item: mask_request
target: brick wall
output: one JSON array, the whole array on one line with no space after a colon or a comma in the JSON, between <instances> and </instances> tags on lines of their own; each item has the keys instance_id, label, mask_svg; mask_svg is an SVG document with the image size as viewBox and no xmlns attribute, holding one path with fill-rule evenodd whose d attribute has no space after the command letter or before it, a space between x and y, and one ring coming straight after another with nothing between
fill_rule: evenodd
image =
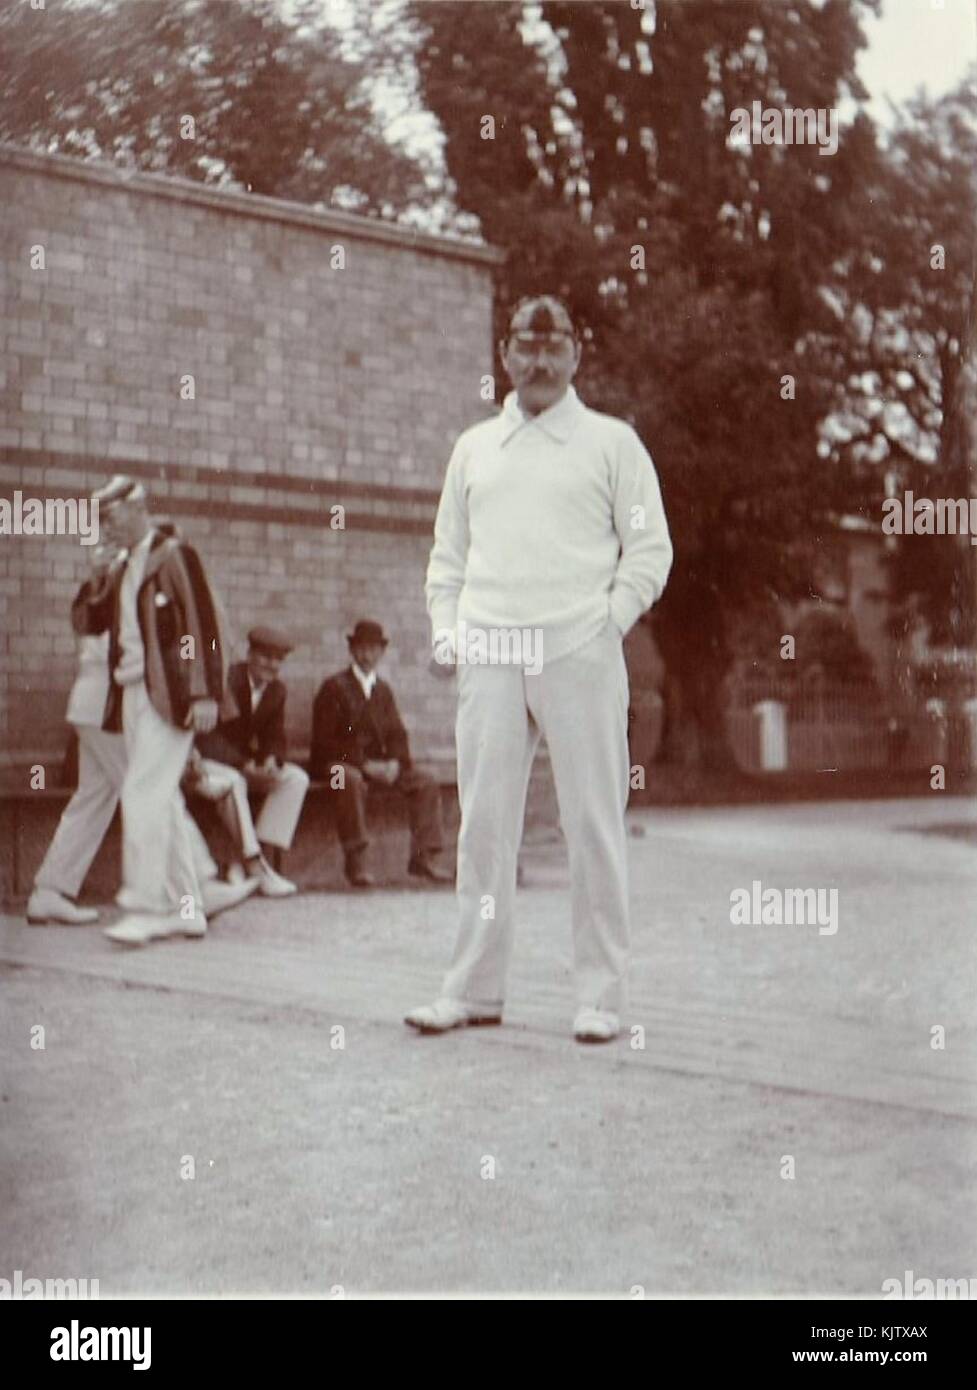
<instances>
[{"instance_id":1,"label":"brick wall","mask_svg":"<svg viewBox=\"0 0 977 1390\"><path fill-rule=\"evenodd\" d=\"M359 615L381 619L393 638L386 663L420 754L452 744L453 689L427 674L427 628L422 588L437 492L454 435L485 413L480 380L491 368L491 274L497 253L356 218L194 185L0 147L0 225L4 274L0 295L0 495L81 497L118 470L145 477L157 508L173 518L201 552L240 640L255 621L285 626L299 645L287 664L291 738L305 747L313 690L347 656L343 634ZM86 552L73 537L0 536L0 741L7 764L56 755L64 745L63 711L75 659L67 607L87 569ZM345 530L330 528L331 507L345 508ZM181 377L193 375L195 399L181 399Z\"/></svg>"}]
</instances>

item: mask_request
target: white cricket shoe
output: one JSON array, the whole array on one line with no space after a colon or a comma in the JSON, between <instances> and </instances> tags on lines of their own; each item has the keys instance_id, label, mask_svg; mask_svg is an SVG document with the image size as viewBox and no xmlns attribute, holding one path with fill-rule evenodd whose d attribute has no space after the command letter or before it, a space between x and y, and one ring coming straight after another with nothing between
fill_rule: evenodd
<instances>
[{"instance_id":1,"label":"white cricket shoe","mask_svg":"<svg viewBox=\"0 0 977 1390\"><path fill-rule=\"evenodd\" d=\"M56 890L35 887L28 901L26 915L28 923L35 925L41 925L54 923L68 925L90 925L98 921L99 914L95 909L79 907L67 897Z\"/></svg>"},{"instance_id":2,"label":"white cricket shoe","mask_svg":"<svg viewBox=\"0 0 977 1390\"><path fill-rule=\"evenodd\" d=\"M205 936L207 928L206 920L202 915L186 920L177 913L165 914L129 913L113 926L105 929L103 934L109 939L119 944L137 946L145 945L152 940L176 936L199 938Z\"/></svg>"},{"instance_id":3,"label":"white cricket shoe","mask_svg":"<svg viewBox=\"0 0 977 1390\"><path fill-rule=\"evenodd\" d=\"M275 898L289 896L297 892L297 885L274 870L263 858L260 863L257 879L257 889L260 895Z\"/></svg>"},{"instance_id":4,"label":"white cricket shoe","mask_svg":"<svg viewBox=\"0 0 977 1390\"><path fill-rule=\"evenodd\" d=\"M260 881L256 878L247 878L238 882L223 882L217 879L209 880L201 886L201 899L204 913L208 919L237 906L257 891Z\"/></svg>"},{"instance_id":5,"label":"white cricket shoe","mask_svg":"<svg viewBox=\"0 0 977 1390\"><path fill-rule=\"evenodd\" d=\"M442 1033L455 1028L470 1026L492 1026L502 1024L501 1009L497 1012L463 1002L442 997L430 1005L421 1006L410 1011L405 1017L404 1023L424 1033Z\"/></svg>"},{"instance_id":6,"label":"white cricket shoe","mask_svg":"<svg viewBox=\"0 0 977 1390\"><path fill-rule=\"evenodd\" d=\"M616 1014L589 1006L583 1006L577 1010L573 1027L573 1036L577 1041L585 1043L602 1043L611 1041L616 1038L620 1030L620 1023Z\"/></svg>"}]
</instances>

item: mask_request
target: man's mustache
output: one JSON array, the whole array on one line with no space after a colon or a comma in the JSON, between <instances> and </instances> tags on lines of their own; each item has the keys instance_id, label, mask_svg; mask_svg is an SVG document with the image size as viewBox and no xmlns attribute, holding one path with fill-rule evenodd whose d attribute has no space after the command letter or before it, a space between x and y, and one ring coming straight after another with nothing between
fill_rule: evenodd
<instances>
[{"instance_id":1,"label":"man's mustache","mask_svg":"<svg viewBox=\"0 0 977 1390\"><path fill-rule=\"evenodd\" d=\"M532 373L529 378L529 384L552 384L555 379L551 373L544 371L537 370Z\"/></svg>"}]
</instances>

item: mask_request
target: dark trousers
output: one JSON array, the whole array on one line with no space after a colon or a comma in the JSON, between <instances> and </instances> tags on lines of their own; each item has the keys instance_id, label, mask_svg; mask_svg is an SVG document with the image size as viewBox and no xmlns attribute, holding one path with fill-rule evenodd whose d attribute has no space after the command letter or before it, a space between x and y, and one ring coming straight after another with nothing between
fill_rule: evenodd
<instances>
[{"instance_id":1,"label":"dark trousers","mask_svg":"<svg viewBox=\"0 0 977 1390\"><path fill-rule=\"evenodd\" d=\"M391 790L406 798L411 836L411 856L439 851L443 842L440 789L436 781L427 773L413 767L401 771ZM330 794L334 802L338 835L345 853L365 849L369 842L366 814L368 791L371 783L358 768L343 764L345 781L344 788L333 788Z\"/></svg>"}]
</instances>

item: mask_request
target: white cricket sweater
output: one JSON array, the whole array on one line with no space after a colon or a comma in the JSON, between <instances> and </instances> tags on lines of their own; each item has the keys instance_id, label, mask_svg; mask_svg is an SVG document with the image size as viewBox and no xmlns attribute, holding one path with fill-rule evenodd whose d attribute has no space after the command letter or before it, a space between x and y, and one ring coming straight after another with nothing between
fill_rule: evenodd
<instances>
[{"instance_id":1,"label":"white cricket sweater","mask_svg":"<svg viewBox=\"0 0 977 1390\"><path fill-rule=\"evenodd\" d=\"M582 647L600 632L611 617L623 635L663 593L673 555L656 469L636 433L627 423L584 406L571 385L558 403L536 416L525 416L511 392L497 416L472 426L459 437L449 462L438 510L426 581L427 604L436 643L448 632L528 629L541 633L543 662L553 661Z\"/></svg>"}]
</instances>

